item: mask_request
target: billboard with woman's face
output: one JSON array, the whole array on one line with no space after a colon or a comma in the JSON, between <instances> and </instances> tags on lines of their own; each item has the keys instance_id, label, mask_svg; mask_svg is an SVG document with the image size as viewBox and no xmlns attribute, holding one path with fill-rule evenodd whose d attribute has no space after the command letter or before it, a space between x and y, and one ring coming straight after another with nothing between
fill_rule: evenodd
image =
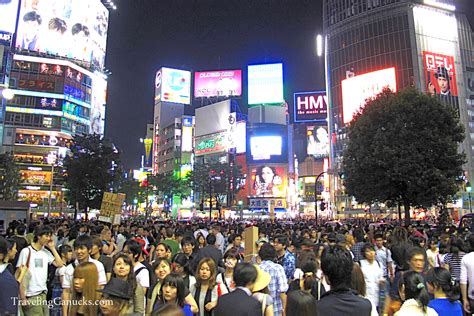
<instances>
[{"instance_id":1,"label":"billboard with woman's face","mask_svg":"<svg viewBox=\"0 0 474 316\"><path fill-rule=\"evenodd\" d=\"M264 164L251 168L251 179L250 183L251 187L250 192L251 196L256 197L286 197L287 179L286 168L282 166L278 166L266 165Z\"/></svg>"}]
</instances>

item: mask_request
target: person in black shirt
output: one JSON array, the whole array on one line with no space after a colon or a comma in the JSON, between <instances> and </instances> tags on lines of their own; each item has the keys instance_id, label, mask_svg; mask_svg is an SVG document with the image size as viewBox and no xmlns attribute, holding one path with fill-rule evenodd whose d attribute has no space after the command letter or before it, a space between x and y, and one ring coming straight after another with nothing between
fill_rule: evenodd
<instances>
[{"instance_id":1,"label":"person in black shirt","mask_svg":"<svg viewBox=\"0 0 474 316\"><path fill-rule=\"evenodd\" d=\"M353 266L351 253L343 247L339 245L335 245L324 250L321 260L321 268L331 287L331 290L323 295L317 303L318 315L329 315L348 316L352 315L365 316L370 316L372 308L370 301L357 295L351 288L351 277Z\"/></svg>"}]
</instances>

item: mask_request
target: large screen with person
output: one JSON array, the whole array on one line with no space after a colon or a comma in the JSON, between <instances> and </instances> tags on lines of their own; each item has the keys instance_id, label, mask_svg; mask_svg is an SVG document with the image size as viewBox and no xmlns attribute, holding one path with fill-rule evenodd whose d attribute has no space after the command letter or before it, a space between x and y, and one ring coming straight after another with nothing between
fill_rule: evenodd
<instances>
[{"instance_id":1,"label":"large screen with person","mask_svg":"<svg viewBox=\"0 0 474 316\"><path fill-rule=\"evenodd\" d=\"M18 33L16 43L16 48L51 54L90 63L99 68L103 68L105 56L109 14L108 9L98 0L27 0L22 1L18 24Z\"/></svg>"}]
</instances>

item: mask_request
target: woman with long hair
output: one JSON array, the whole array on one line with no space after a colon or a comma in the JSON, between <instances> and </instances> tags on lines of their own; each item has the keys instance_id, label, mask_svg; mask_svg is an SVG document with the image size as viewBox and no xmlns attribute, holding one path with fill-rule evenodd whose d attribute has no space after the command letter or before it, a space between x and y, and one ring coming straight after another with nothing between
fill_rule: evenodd
<instances>
[{"instance_id":1,"label":"woman with long hair","mask_svg":"<svg viewBox=\"0 0 474 316\"><path fill-rule=\"evenodd\" d=\"M192 274L189 265L189 260L187 256L185 254L181 253L177 253L173 258L172 262L173 272L175 272L179 274L183 279L183 280L185 287L189 289L192 286L196 283L196 279L195 278Z\"/></svg>"},{"instance_id":2,"label":"woman with long hair","mask_svg":"<svg viewBox=\"0 0 474 316\"><path fill-rule=\"evenodd\" d=\"M301 267L302 273L300 278L292 281L289 286L287 293L300 290L304 291L313 295L316 300L319 300L324 293L326 292L325 289L317 275L318 266L316 260L309 260Z\"/></svg>"},{"instance_id":3,"label":"woman with long hair","mask_svg":"<svg viewBox=\"0 0 474 316\"><path fill-rule=\"evenodd\" d=\"M181 307L184 315L187 316L192 316L193 314L198 312L197 305L192 306L186 302L186 296L188 292L184 285L183 279L179 274L175 273L171 273L163 280L159 295L160 305L170 303L174 303Z\"/></svg>"},{"instance_id":4,"label":"woman with long hair","mask_svg":"<svg viewBox=\"0 0 474 316\"><path fill-rule=\"evenodd\" d=\"M196 272L196 283L190 290L191 293L198 305L200 316L211 316L213 310L217 304L218 295L227 293L226 288L216 283L216 267L213 259L209 258L203 258L198 264Z\"/></svg>"},{"instance_id":5,"label":"woman with long hair","mask_svg":"<svg viewBox=\"0 0 474 316\"><path fill-rule=\"evenodd\" d=\"M94 303L99 299L98 291L98 271L96 265L91 262L83 262L76 267L74 271L74 275L71 299L75 304L71 304L69 316L83 315L86 316L93 316L97 315L97 304ZM95 302L92 304L88 303L90 302Z\"/></svg>"},{"instance_id":6,"label":"woman with long hair","mask_svg":"<svg viewBox=\"0 0 474 316\"><path fill-rule=\"evenodd\" d=\"M161 286L162 282L167 275L171 273L172 269L171 263L165 259L157 259L154 263L152 268L156 281L151 292L147 305L147 314L150 314L154 310L156 305L158 301L157 299L159 292L160 294Z\"/></svg>"},{"instance_id":7,"label":"woman with long hair","mask_svg":"<svg viewBox=\"0 0 474 316\"><path fill-rule=\"evenodd\" d=\"M449 271L445 269L437 267L429 270L425 277L429 293L434 294L434 299L429 302L428 306L432 308L437 312L439 316L463 316L462 306L460 302L460 290L459 283L453 279Z\"/></svg>"},{"instance_id":8,"label":"woman with long hair","mask_svg":"<svg viewBox=\"0 0 474 316\"><path fill-rule=\"evenodd\" d=\"M139 284L137 282L135 274L133 272L133 264L129 256L123 253L120 253L115 256L113 266L113 270L112 277L116 278L121 279L128 282L130 286L131 291L130 295L133 299L128 302L126 306L126 313L129 314L135 313L139 313L143 314L145 310L145 295L143 287Z\"/></svg>"},{"instance_id":9,"label":"woman with long hair","mask_svg":"<svg viewBox=\"0 0 474 316\"><path fill-rule=\"evenodd\" d=\"M444 257L443 261L444 267L450 271L452 278L456 280L460 280L461 263L462 259L466 253L466 249L464 242L461 238L452 238L450 244L449 251Z\"/></svg>"},{"instance_id":10,"label":"woman with long hair","mask_svg":"<svg viewBox=\"0 0 474 316\"><path fill-rule=\"evenodd\" d=\"M427 290L425 287L423 277L415 271L408 271L403 273L401 277L398 285L400 298L403 302L399 311L394 314L394 316L436 316L438 315L435 310L428 306L429 300L429 295Z\"/></svg>"},{"instance_id":11,"label":"woman with long hair","mask_svg":"<svg viewBox=\"0 0 474 316\"><path fill-rule=\"evenodd\" d=\"M223 285L226 288L227 292L232 292L235 288L233 281L233 275L234 269L238 262L240 261L241 257L240 253L236 249L232 248L225 253L223 258L225 267L225 271L218 274L216 278L216 282Z\"/></svg>"},{"instance_id":12,"label":"woman with long hair","mask_svg":"<svg viewBox=\"0 0 474 316\"><path fill-rule=\"evenodd\" d=\"M197 242L198 246L199 249L204 248L207 244L206 239L202 233L198 233L196 237Z\"/></svg>"}]
</instances>

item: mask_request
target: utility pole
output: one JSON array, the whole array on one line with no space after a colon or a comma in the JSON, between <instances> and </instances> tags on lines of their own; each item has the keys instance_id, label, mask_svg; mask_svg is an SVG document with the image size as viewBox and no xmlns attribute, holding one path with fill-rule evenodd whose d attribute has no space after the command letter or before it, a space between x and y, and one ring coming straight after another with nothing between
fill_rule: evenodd
<instances>
[{"instance_id":1,"label":"utility pole","mask_svg":"<svg viewBox=\"0 0 474 316\"><path fill-rule=\"evenodd\" d=\"M314 209L315 207L315 220L316 226L318 223L318 211L317 204L318 188L318 184L319 180L326 172L322 171L316 178L315 183L314 195L315 203Z\"/></svg>"}]
</instances>

